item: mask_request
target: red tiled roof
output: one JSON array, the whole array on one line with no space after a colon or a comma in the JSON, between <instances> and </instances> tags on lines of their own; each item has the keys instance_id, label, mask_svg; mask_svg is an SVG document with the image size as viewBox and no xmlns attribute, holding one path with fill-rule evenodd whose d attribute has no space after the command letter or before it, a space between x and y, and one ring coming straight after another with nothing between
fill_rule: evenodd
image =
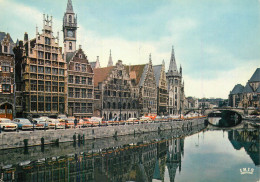
<instances>
[{"instance_id":1,"label":"red tiled roof","mask_svg":"<svg viewBox=\"0 0 260 182\"><path fill-rule=\"evenodd\" d=\"M108 76L111 71L115 66L111 66L109 67L99 68L95 68L94 71L94 87L97 87L99 83L104 81Z\"/></svg>"}]
</instances>

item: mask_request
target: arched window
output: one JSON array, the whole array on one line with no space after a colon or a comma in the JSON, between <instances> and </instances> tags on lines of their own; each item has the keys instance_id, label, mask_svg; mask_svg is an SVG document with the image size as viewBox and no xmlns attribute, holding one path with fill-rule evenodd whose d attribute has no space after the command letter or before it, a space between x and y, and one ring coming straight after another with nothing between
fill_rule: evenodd
<instances>
[{"instance_id":1,"label":"arched window","mask_svg":"<svg viewBox=\"0 0 260 182\"><path fill-rule=\"evenodd\" d=\"M110 102L108 102L108 107L107 105L108 109L110 109L111 105L110 107Z\"/></svg>"},{"instance_id":2,"label":"arched window","mask_svg":"<svg viewBox=\"0 0 260 182\"><path fill-rule=\"evenodd\" d=\"M73 16L69 15L69 23L72 23L72 17Z\"/></svg>"},{"instance_id":3,"label":"arched window","mask_svg":"<svg viewBox=\"0 0 260 182\"><path fill-rule=\"evenodd\" d=\"M69 50L72 50L72 44L73 43L69 42Z\"/></svg>"},{"instance_id":4,"label":"arched window","mask_svg":"<svg viewBox=\"0 0 260 182\"><path fill-rule=\"evenodd\" d=\"M129 102L128 105L128 109L132 108L131 107Z\"/></svg>"},{"instance_id":5,"label":"arched window","mask_svg":"<svg viewBox=\"0 0 260 182\"><path fill-rule=\"evenodd\" d=\"M103 105L104 110L106 107L104 106L106 106L104 102Z\"/></svg>"},{"instance_id":6,"label":"arched window","mask_svg":"<svg viewBox=\"0 0 260 182\"><path fill-rule=\"evenodd\" d=\"M113 109L117 108L116 107L116 103L114 101L113 103Z\"/></svg>"}]
</instances>

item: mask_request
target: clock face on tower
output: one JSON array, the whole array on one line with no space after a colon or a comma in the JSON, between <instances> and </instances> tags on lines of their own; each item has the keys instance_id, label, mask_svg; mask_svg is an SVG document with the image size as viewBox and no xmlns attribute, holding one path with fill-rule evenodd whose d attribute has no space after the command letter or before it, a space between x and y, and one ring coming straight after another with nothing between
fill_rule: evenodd
<instances>
[{"instance_id":1,"label":"clock face on tower","mask_svg":"<svg viewBox=\"0 0 260 182\"><path fill-rule=\"evenodd\" d=\"M74 36L74 32L70 30L67 31L67 36L69 37L73 37Z\"/></svg>"}]
</instances>

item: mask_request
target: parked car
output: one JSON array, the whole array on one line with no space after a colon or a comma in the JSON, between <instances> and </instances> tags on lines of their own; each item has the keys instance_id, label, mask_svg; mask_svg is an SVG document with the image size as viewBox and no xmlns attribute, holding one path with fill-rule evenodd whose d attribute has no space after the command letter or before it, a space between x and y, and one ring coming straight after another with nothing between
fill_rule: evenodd
<instances>
[{"instance_id":1,"label":"parked car","mask_svg":"<svg viewBox=\"0 0 260 182\"><path fill-rule=\"evenodd\" d=\"M47 121L42 118L33 118L32 121L33 125L34 123L34 128L37 129L47 129L48 127L48 122L45 122Z\"/></svg>"},{"instance_id":2,"label":"parked car","mask_svg":"<svg viewBox=\"0 0 260 182\"><path fill-rule=\"evenodd\" d=\"M156 118L154 120L155 123L161 122L163 119L161 116L156 116Z\"/></svg>"},{"instance_id":3,"label":"parked car","mask_svg":"<svg viewBox=\"0 0 260 182\"><path fill-rule=\"evenodd\" d=\"M132 123L130 124L135 123L139 123L138 119L136 118L130 118L125 122L129 124Z\"/></svg>"},{"instance_id":4,"label":"parked car","mask_svg":"<svg viewBox=\"0 0 260 182\"><path fill-rule=\"evenodd\" d=\"M50 118L46 121L49 122L50 122L48 126L49 129L55 129L56 126L56 129L65 129L65 125L61 123L60 123L58 119L54 119Z\"/></svg>"},{"instance_id":5,"label":"parked car","mask_svg":"<svg viewBox=\"0 0 260 182\"><path fill-rule=\"evenodd\" d=\"M49 119L50 119L50 118L46 116L42 116L38 118L45 121Z\"/></svg>"},{"instance_id":6,"label":"parked car","mask_svg":"<svg viewBox=\"0 0 260 182\"><path fill-rule=\"evenodd\" d=\"M65 122L65 127L68 128L74 128L75 124L74 122L75 118L73 117L69 117L63 121Z\"/></svg>"},{"instance_id":7,"label":"parked car","mask_svg":"<svg viewBox=\"0 0 260 182\"><path fill-rule=\"evenodd\" d=\"M18 126L17 125L17 124L12 123L10 119L6 118L0 118L0 126L1 130L8 131L12 130L16 130Z\"/></svg>"},{"instance_id":8,"label":"parked car","mask_svg":"<svg viewBox=\"0 0 260 182\"><path fill-rule=\"evenodd\" d=\"M14 123L18 125L18 129L25 130L31 130L33 127L33 125L28 119L24 118L15 118L13 121Z\"/></svg>"},{"instance_id":9,"label":"parked car","mask_svg":"<svg viewBox=\"0 0 260 182\"><path fill-rule=\"evenodd\" d=\"M143 123L151 123L152 121L150 117L146 117L144 116L140 118L140 122Z\"/></svg>"},{"instance_id":10,"label":"parked car","mask_svg":"<svg viewBox=\"0 0 260 182\"><path fill-rule=\"evenodd\" d=\"M65 115L59 115L58 114L57 119L59 119L59 121L64 121L69 118Z\"/></svg>"}]
</instances>

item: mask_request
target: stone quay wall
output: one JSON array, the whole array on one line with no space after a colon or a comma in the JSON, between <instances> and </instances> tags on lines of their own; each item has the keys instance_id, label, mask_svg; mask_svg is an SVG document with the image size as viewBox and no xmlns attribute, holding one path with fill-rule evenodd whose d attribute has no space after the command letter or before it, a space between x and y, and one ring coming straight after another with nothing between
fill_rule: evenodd
<instances>
[{"instance_id":1,"label":"stone quay wall","mask_svg":"<svg viewBox=\"0 0 260 182\"><path fill-rule=\"evenodd\" d=\"M203 118L197 119L185 121L176 121L156 123L135 124L114 126L95 127L83 128L70 129L48 130L22 131L18 132L2 132L0 135L0 150L5 149L17 148L22 147L28 147L33 146L50 144L54 143L73 142L80 140L88 140L104 138L115 137L127 135L133 135L146 133L151 132L160 132L166 130L180 129L184 129L190 128L197 125L204 124L204 120Z\"/></svg>"}]
</instances>

